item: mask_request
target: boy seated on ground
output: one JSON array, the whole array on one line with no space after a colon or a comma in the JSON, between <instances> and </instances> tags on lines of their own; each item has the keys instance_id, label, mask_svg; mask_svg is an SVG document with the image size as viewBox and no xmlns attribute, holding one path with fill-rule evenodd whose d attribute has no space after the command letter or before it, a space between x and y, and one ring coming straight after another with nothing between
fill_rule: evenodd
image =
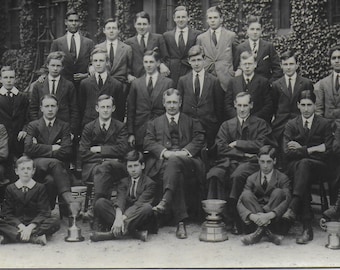
<instances>
[{"instance_id":1,"label":"boy seated on ground","mask_svg":"<svg viewBox=\"0 0 340 270\"><path fill-rule=\"evenodd\" d=\"M117 201L115 202L105 198L101 198L97 200L94 206L94 214L105 231L105 227L110 228L110 232L94 232L90 238L94 242L99 241L117 239L124 235L129 234L138 239L145 241L147 240L148 230L151 230L154 224L153 213L151 204L154 199L154 195L156 188L156 183L143 173L145 166L143 155L140 152L133 150L126 155L126 165L129 176L122 179L118 187L117 196Z\"/></svg>"},{"instance_id":2,"label":"boy seated on ground","mask_svg":"<svg viewBox=\"0 0 340 270\"><path fill-rule=\"evenodd\" d=\"M3 217L0 221L0 243L3 244L10 242L28 242L36 244L45 245L47 242L46 237L58 231L60 227L58 219L51 216L50 206L44 185L37 182L31 179L35 172L35 167L32 159L26 156L21 156L16 162L15 172L19 178L15 183L9 185L6 190L5 199L1 215Z\"/></svg>"},{"instance_id":3,"label":"boy seated on ground","mask_svg":"<svg viewBox=\"0 0 340 270\"><path fill-rule=\"evenodd\" d=\"M260 168L260 170L248 177L245 187L238 201L237 208L241 218L249 228L251 230L256 232L244 236L241 240L245 245L254 244L260 241L263 236L266 235L270 241L279 246L283 237L272 233L272 229L275 233L286 234L288 231L288 223L281 219L282 216L288 208L291 197L291 188L289 178L284 174L274 168L276 161L276 149L266 144L265 146L261 147L258 154L258 161Z\"/></svg>"}]
</instances>

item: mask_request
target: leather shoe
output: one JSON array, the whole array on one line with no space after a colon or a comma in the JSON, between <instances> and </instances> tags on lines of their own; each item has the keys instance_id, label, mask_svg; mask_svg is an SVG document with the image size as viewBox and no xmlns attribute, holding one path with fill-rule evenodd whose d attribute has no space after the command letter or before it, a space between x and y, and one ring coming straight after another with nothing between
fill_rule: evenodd
<instances>
[{"instance_id":1,"label":"leather shoe","mask_svg":"<svg viewBox=\"0 0 340 270\"><path fill-rule=\"evenodd\" d=\"M167 210L167 201L163 199L158 203L159 204L155 206L151 209L155 212L159 214L164 214Z\"/></svg>"},{"instance_id":2,"label":"leather shoe","mask_svg":"<svg viewBox=\"0 0 340 270\"><path fill-rule=\"evenodd\" d=\"M247 235L241 238L241 242L245 245L251 245L257 243L261 240L262 237L264 232L264 228L262 227L258 227L256 231L253 233Z\"/></svg>"},{"instance_id":3,"label":"leather shoe","mask_svg":"<svg viewBox=\"0 0 340 270\"><path fill-rule=\"evenodd\" d=\"M277 235L273 233L267 228L265 228L264 231L268 238L270 242L274 243L276 245L280 245L283 238L282 236Z\"/></svg>"},{"instance_id":4,"label":"leather shoe","mask_svg":"<svg viewBox=\"0 0 340 270\"><path fill-rule=\"evenodd\" d=\"M90 236L90 240L93 242L103 241L116 239L116 238L112 232L93 232Z\"/></svg>"},{"instance_id":5,"label":"leather shoe","mask_svg":"<svg viewBox=\"0 0 340 270\"><path fill-rule=\"evenodd\" d=\"M148 235L148 231L146 230L140 230L142 231L137 230L135 232L134 230L133 237L134 237L144 242L148 241L147 240Z\"/></svg>"},{"instance_id":6,"label":"leather shoe","mask_svg":"<svg viewBox=\"0 0 340 270\"><path fill-rule=\"evenodd\" d=\"M48 243L47 242L46 235L42 235L38 236L31 236L30 238L30 242L34 244L38 244L44 246Z\"/></svg>"},{"instance_id":7,"label":"leather shoe","mask_svg":"<svg viewBox=\"0 0 340 270\"><path fill-rule=\"evenodd\" d=\"M313 232L312 227L308 227L310 228L305 228L303 231L302 235L296 239L296 243L299 244L307 244L308 242L313 240Z\"/></svg>"},{"instance_id":8,"label":"leather shoe","mask_svg":"<svg viewBox=\"0 0 340 270\"><path fill-rule=\"evenodd\" d=\"M288 220L292 221L296 219L296 215L292 209L288 208L286 212L283 214L282 218Z\"/></svg>"},{"instance_id":9,"label":"leather shoe","mask_svg":"<svg viewBox=\"0 0 340 270\"><path fill-rule=\"evenodd\" d=\"M186 239L187 237L186 227L184 223L185 222L179 222L177 228L176 233L176 237L179 239Z\"/></svg>"},{"instance_id":10,"label":"leather shoe","mask_svg":"<svg viewBox=\"0 0 340 270\"><path fill-rule=\"evenodd\" d=\"M234 222L231 229L231 233L234 235L240 235L244 232L243 231L242 227L241 222L236 222L238 221Z\"/></svg>"}]
</instances>

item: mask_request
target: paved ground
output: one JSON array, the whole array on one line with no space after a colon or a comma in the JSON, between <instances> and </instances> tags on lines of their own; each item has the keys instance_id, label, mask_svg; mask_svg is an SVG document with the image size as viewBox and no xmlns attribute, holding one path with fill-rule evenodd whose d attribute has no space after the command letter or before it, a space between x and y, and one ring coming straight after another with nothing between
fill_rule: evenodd
<instances>
[{"instance_id":1,"label":"paved ground","mask_svg":"<svg viewBox=\"0 0 340 270\"><path fill-rule=\"evenodd\" d=\"M86 241L77 243L68 243L63 240L67 232L67 223L66 219L62 221L62 227L44 247L31 244L12 244L0 246L0 267L7 268L37 267L42 268L68 268L72 267L81 268L119 268L123 267L132 268L139 268L144 267L148 268L171 267L179 268L188 267L198 267L202 268L215 267L311 267L340 267L340 250L331 250L324 247L327 242L327 234L318 227L318 219L315 219L314 229L315 235L313 241L306 245L295 245L295 235L301 231L298 223L294 225L280 247L263 240L259 244L251 246L244 246L240 241L240 237L229 234L229 240L218 243L199 242L200 224L191 224L187 227L189 238L181 241L175 237L175 227L162 227L157 235L152 235L147 243L133 239L129 239L92 243L89 239L90 228L87 223L78 222Z\"/></svg>"}]
</instances>

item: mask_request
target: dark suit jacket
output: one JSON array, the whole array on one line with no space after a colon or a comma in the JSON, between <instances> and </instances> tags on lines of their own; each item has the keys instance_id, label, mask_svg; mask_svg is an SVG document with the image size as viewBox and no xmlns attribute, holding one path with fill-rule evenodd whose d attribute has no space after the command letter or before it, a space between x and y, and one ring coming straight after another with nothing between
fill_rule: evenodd
<instances>
[{"instance_id":1,"label":"dark suit jacket","mask_svg":"<svg viewBox=\"0 0 340 270\"><path fill-rule=\"evenodd\" d=\"M123 42L118 40L116 53L114 56L113 66L112 66L110 71L109 72L112 77L123 83L127 83L127 75L131 73L132 57L132 51L131 47ZM96 45L96 47L103 48L101 49L107 50L107 41L105 41L101 43Z\"/></svg>"},{"instance_id":2,"label":"dark suit jacket","mask_svg":"<svg viewBox=\"0 0 340 270\"><path fill-rule=\"evenodd\" d=\"M333 137L330 123L325 119L319 116L315 115L311 128L307 135L304 130L301 116L297 116L297 117L288 121L285 128L284 132L283 143L283 150L286 158L289 162L305 158L309 158L324 161L328 157L332 150ZM308 154L307 148L319 145L324 143L326 147L326 152L322 153L316 153ZM295 150L288 149L287 143L290 141L295 141L299 143L303 147Z\"/></svg>"},{"instance_id":3,"label":"dark suit jacket","mask_svg":"<svg viewBox=\"0 0 340 270\"><path fill-rule=\"evenodd\" d=\"M265 77L271 82L283 76L282 70L280 64L280 59L275 49L274 45L270 42L260 39L259 42L259 47L256 58L257 66L254 72ZM238 67L240 63L240 54L245 51L252 51L251 46L250 48L249 40L247 40L237 46L236 51L234 62L234 67Z\"/></svg>"},{"instance_id":4,"label":"dark suit jacket","mask_svg":"<svg viewBox=\"0 0 340 270\"><path fill-rule=\"evenodd\" d=\"M188 61L188 52L190 48L196 44L196 40L198 35L202 32L195 29L189 28L188 33L188 38L185 50L181 52L176 42L175 37L175 33L176 27L175 29L164 33L163 35L169 56L169 61L170 77L174 82L176 86L180 77L188 73L192 69Z\"/></svg>"},{"instance_id":5,"label":"dark suit jacket","mask_svg":"<svg viewBox=\"0 0 340 270\"><path fill-rule=\"evenodd\" d=\"M102 131L99 122L98 118L85 125L81 138L79 150L83 163L83 181L88 180L92 173L93 168L98 164L100 164L106 159L122 159L126 153L128 149L128 144L127 140L128 136L125 124L119 121L112 118L110 126L104 135ZM93 146L101 146L101 153L92 153L89 149Z\"/></svg>"},{"instance_id":6,"label":"dark suit jacket","mask_svg":"<svg viewBox=\"0 0 340 270\"><path fill-rule=\"evenodd\" d=\"M200 98L197 100L194 92L193 81L193 73L191 72L186 75L181 77L179 80L177 88L181 93L183 98L182 103L182 112L200 121L203 127L207 133L211 131L215 136L217 132L220 125L223 121L223 109L224 92L219 83L217 78L209 73L205 72L204 80Z\"/></svg>"},{"instance_id":7,"label":"dark suit jacket","mask_svg":"<svg viewBox=\"0 0 340 270\"><path fill-rule=\"evenodd\" d=\"M165 114L149 122L144 142L144 150L151 153L151 157L147 160L146 171L150 177L152 177L157 174L163 165L164 159L160 159L160 155L164 149L171 149L171 138L169 130L169 122ZM192 118L181 112L178 123L179 133L179 147L184 148L191 154L193 158L197 157L204 145L205 138L204 133L205 133L199 121Z\"/></svg>"},{"instance_id":8,"label":"dark suit jacket","mask_svg":"<svg viewBox=\"0 0 340 270\"><path fill-rule=\"evenodd\" d=\"M276 215L277 218L280 218L288 208L291 197L291 191L290 180L286 175L275 169L274 170L272 176L265 191L261 184L261 175L260 171L253 174L248 177L245 185L244 190L247 190L253 193L261 204L263 206L267 204L272 193L274 189L278 188L283 190L285 194L285 200L284 200L272 210ZM246 221L249 220L249 216L252 212L243 204L241 200L239 200L237 206L238 211L242 220Z\"/></svg>"},{"instance_id":9,"label":"dark suit jacket","mask_svg":"<svg viewBox=\"0 0 340 270\"><path fill-rule=\"evenodd\" d=\"M4 203L1 214L5 217L5 221L14 226L17 226L22 223L26 225L33 223L38 225L47 218L51 217L50 206L44 185L36 182L32 189L30 189L24 194L21 190L16 187L14 183L7 186L6 191Z\"/></svg>"},{"instance_id":10,"label":"dark suit jacket","mask_svg":"<svg viewBox=\"0 0 340 270\"><path fill-rule=\"evenodd\" d=\"M253 102L253 108L251 112L252 114L269 122L270 122L273 114L273 104L270 86L268 80L260 75L254 74L254 75L248 86L248 91L251 95ZM231 79L228 85L227 91L225 95L225 113L226 119L230 119L236 116L236 110L234 106L234 100L237 94L241 92L246 91L246 83L242 74Z\"/></svg>"},{"instance_id":11,"label":"dark suit jacket","mask_svg":"<svg viewBox=\"0 0 340 270\"><path fill-rule=\"evenodd\" d=\"M43 157L50 158L55 158L59 160L64 161L69 159L72 151L72 145L69 124L61 120L56 119L50 132L43 118L30 122L27 128L27 135L25 139L25 153L32 158L39 158ZM62 147L56 151L52 151L52 145L58 144ZM34 137L37 141L37 143L32 142Z\"/></svg>"},{"instance_id":12,"label":"dark suit jacket","mask_svg":"<svg viewBox=\"0 0 340 270\"><path fill-rule=\"evenodd\" d=\"M88 123L94 120L98 117L98 113L95 108L96 108L97 100L100 95L106 94L113 97L115 102L116 109L112 116L120 121L123 121L125 114L125 106L123 89L123 85L117 80L109 76L107 78L101 90L100 90L94 75L81 81L79 92L80 115L82 116L82 126L84 126Z\"/></svg>"},{"instance_id":13,"label":"dark suit jacket","mask_svg":"<svg viewBox=\"0 0 340 270\"><path fill-rule=\"evenodd\" d=\"M163 93L168 89L174 86L172 80L159 74L157 81L153 90L150 98L147 88L145 75L133 81L131 85L127 103L127 126L129 135L135 134L136 144L142 146L146 130L147 122L163 114L165 111L163 104Z\"/></svg>"},{"instance_id":14,"label":"dark suit jacket","mask_svg":"<svg viewBox=\"0 0 340 270\"><path fill-rule=\"evenodd\" d=\"M76 62L70 53L67 43L67 34L61 37L56 39L52 42L50 52L59 51L63 51L65 54L65 58L63 63L64 67L62 71L62 75L68 80L73 82L73 75L76 73L87 73L89 65L90 59L90 54L93 48L94 48L94 44L92 40L87 38L80 35L80 48L78 57Z\"/></svg>"},{"instance_id":15,"label":"dark suit jacket","mask_svg":"<svg viewBox=\"0 0 340 270\"><path fill-rule=\"evenodd\" d=\"M138 42L137 36L133 36L125 41L126 44L131 46L132 50L132 75L133 75L138 78L145 74L144 66L143 65L143 59L144 53L141 48ZM146 50L151 50L157 47L158 47L160 53L161 59L161 61L165 64L167 64L168 58L168 54L164 39L162 35L154 33L149 33L148 39L146 47Z\"/></svg>"},{"instance_id":16,"label":"dark suit jacket","mask_svg":"<svg viewBox=\"0 0 340 270\"><path fill-rule=\"evenodd\" d=\"M119 207L122 211L124 213L126 209L132 206L132 205L139 206L146 203L152 204L154 197L156 189L156 183L150 178L146 175L142 174L138 182L136 190L136 198L130 198L130 191L132 183L131 177L127 177L120 180L117 191L117 200L115 205Z\"/></svg>"},{"instance_id":17,"label":"dark suit jacket","mask_svg":"<svg viewBox=\"0 0 340 270\"><path fill-rule=\"evenodd\" d=\"M69 123L72 134L78 134L79 120L79 113L78 106L75 89L73 83L61 77L57 87L56 94L58 101L58 109L57 118ZM29 112L31 121L36 120L42 117L42 113L40 109L40 100L45 94L50 94L48 78L42 83L38 82L34 85L31 95L30 108Z\"/></svg>"},{"instance_id":18,"label":"dark suit jacket","mask_svg":"<svg viewBox=\"0 0 340 270\"><path fill-rule=\"evenodd\" d=\"M273 133L276 139L279 139L283 133L284 128L289 119L293 119L301 113L297 107L298 97L300 93L304 90L312 90L313 86L312 82L308 79L298 75L295 83L293 91L293 95L288 92L287 83L286 85L285 76L273 82L272 87L273 98L274 106L274 112L275 118L272 123Z\"/></svg>"},{"instance_id":19,"label":"dark suit jacket","mask_svg":"<svg viewBox=\"0 0 340 270\"><path fill-rule=\"evenodd\" d=\"M0 163L2 163L7 160L8 154L9 154L8 145L8 135L6 129L4 125L0 124Z\"/></svg>"}]
</instances>

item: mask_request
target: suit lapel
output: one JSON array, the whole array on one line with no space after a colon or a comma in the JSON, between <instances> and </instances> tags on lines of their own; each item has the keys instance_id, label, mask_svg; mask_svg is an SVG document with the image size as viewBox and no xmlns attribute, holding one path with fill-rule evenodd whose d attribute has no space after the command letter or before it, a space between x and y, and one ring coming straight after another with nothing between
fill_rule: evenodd
<instances>
[{"instance_id":1,"label":"suit lapel","mask_svg":"<svg viewBox=\"0 0 340 270\"><path fill-rule=\"evenodd\" d=\"M259 46L256 59L258 63L262 61L264 57L264 53L266 50L266 45L262 40L261 38L259 41Z\"/></svg>"},{"instance_id":2,"label":"suit lapel","mask_svg":"<svg viewBox=\"0 0 340 270\"><path fill-rule=\"evenodd\" d=\"M284 94L288 97L289 97L290 100L291 96L291 95L288 91L287 85L286 84L285 77L282 77L280 80L281 89Z\"/></svg>"},{"instance_id":3,"label":"suit lapel","mask_svg":"<svg viewBox=\"0 0 340 270\"><path fill-rule=\"evenodd\" d=\"M151 93L151 99L153 103L157 98L161 91L161 87L163 79L164 79L162 75L160 74L159 73L157 80L155 84L155 87L153 89Z\"/></svg>"},{"instance_id":4,"label":"suit lapel","mask_svg":"<svg viewBox=\"0 0 340 270\"><path fill-rule=\"evenodd\" d=\"M265 194L265 191L262 186L261 181L261 172L257 172L256 178L255 181L255 186L257 190L262 190Z\"/></svg>"},{"instance_id":5,"label":"suit lapel","mask_svg":"<svg viewBox=\"0 0 340 270\"><path fill-rule=\"evenodd\" d=\"M56 141L56 139L59 135L61 129L59 120L57 119L56 119L49 133L49 144L53 145Z\"/></svg>"},{"instance_id":6,"label":"suit lapel","mask_svg":"<svg viewBox=\"0 0 340 270\"><path fill-rule=\"evenodd\" d=\"M147 50L151 50L154 49L155 46L154 46L156 42L155 43L155 38L153 34L149 32L148 39L146 47L147 47Z\"/></svg>"},{"instance_id":7,"label":"suit lapel","mask_svg":"<svg viewBox=\"0 0 340 270\"><path fill-rule=\"evenodd\" d=\"M121 60L122 56L123 58L124 50L124 46L122 42L118 40L117 44L117 48L116 53L114 56L113 67L112 65L112 70L116 70L118 64Z\"/></svg>"},{"instance_id":8,"label":"suit lapel","mask_svg":"<svg viewBox=\"0 0 340 270\"><path fill-rule=\"evenodd\" d=\"M61 51L65 52L67 56L72 58L73 57L70 53L67 42L67 34L65 34L62 41L61 40L61 44L62 48Z\"/></svg>"},{"instance_id":9,"label":"suit lapel","mask_svg":"<svg viewBox=\"0 0 340 270\"><path fill-rule=\"evenodd\" d=\"M166 114L163 114L163 120L164 134L168 137L166 138L171 139L169 128L169 122L167 116L166 118Z\"/></svg>"},{"instance_id":10,"label":"suit lapel","mask_svg":"<svg viewBox=\"0 0 340 270\"><path fill-rule=\"evenodd\" d=\"M210 85L211 83L211 81L209 80L207 72L205 72L203 85L202 92L202 93L198 101L198 105L200 105L203 101L207 100L207 97L209 93L209 89L211 89ZM191 88L188 89L193 89L192 82L192 78L190 81L189 79L189 84L191 84Z\"/></svg>"},{"instance_id":11,"label":"suit lapel","mask_svg":"<svg viewBox=\"0 0 340 270\"><path fill-rule=\"evenodd\" d=\"M144 76L140 77L140 90L139 90L142 96L144 96L144 100L148 103L151 108L152 104L152 98L151 98L149 93L147 89L146 80L146 75L142 75ZM157 81L153 90L151 94L152 97L154 91L155 91L159 77L158 77Z\"/></svg>"},{"instance_id":12,"label":"suit lapel","mask_svg":"<svg viewBox=\"0 0 340 270\"><path fill-rule=\"evenodd\" d=\"M111 121L109 128L107 130L104 141L107 142L112 136L115 130L116 130L114 121L113 120L112 118Z\"/></svg>"},{"instance_id":13,"label":"suit lapel","mask_svg":"<svg viewBox=\"0 0 340 270\"><path fill-rule=\"evenodd\" d=\"M60 78L56 91L56 95L59 101L62 100L62 99L65 94L65 86L64 88L65 83L65 79L61 77Z\"/></svg>"}]
</instances>

